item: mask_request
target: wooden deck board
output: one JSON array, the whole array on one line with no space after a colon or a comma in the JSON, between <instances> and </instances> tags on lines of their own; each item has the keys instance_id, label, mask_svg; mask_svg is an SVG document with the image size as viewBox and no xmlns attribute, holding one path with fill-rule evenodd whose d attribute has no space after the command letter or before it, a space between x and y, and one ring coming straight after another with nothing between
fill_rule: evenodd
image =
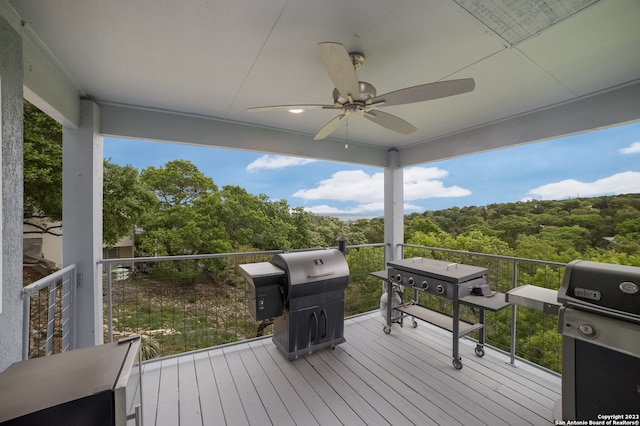
<instances>
[{"instance_id":1,"label":"wooden deck board","mask_svg":"<svg viewBox=\"0 0 640 426\"><path fill-rule=\"evenodd\" d=\"M376 358L389 359L395 358L399 372L406 381L413 379L410 383L410 389L421 394L435 403L439 410L443 410L446 415L450 415L462 420L467 420L469 416L475 417L476 421L488 424L497 424L504 423L513 424L517 423L518 417L513 415L507 410L497 404L476 388L472 384L464 375L461 381L458 373L463 373L465 367L460 371L454 369L449 362L452 357L424 347L416 347L408 345L399 338L404 336L397 336L394 330L391 335L376 337L382 328L371 329L369 324L365 324L370 328L357 330L359 338L375 340L376 345L368 345L369 350L376 354ZM367 346L367 341L361 343Z\"/></svg>"},{"instance_id":2,"label":"wooden deck board","mask_svg":"<svg viewBox=\"0 0 640 426\"><path fill-rule=\"evenodd\" d=\"M223 351L219 349L214 351L210 355L210 360L215 378L218 391L223 409L224 418L219 420L220 424L223 422L230 425L248 425L249 423L244 410L240 396L234 382L229 365L227 363L226 357Z\"/></svg>"},{"instance_id":3,"label":"wooden deck board","mask_svg":"<svg viewBox=\"0 0 640 426\"><path fill-rule=\"evenodd\" d=\"M559 395L560 380L557 381L557 392L551 392L547 389L541 392L535 390L540 389L527 380L523 385L521 376L512 374L514 370L521 372L521 370L507 364L498 362L486 362L486 358L478 358L473 353L473 344L467 340L469 356L465 357L465 377L474 381L479 386L492 391L495 396L494 401L503 400L503 405L508 408L522 418L527 418L532 424L547 424L552 415L552 408ZM411 336L411 331L406 331L412 341L416 341ZM509 380L503 380L502 377L509 377ZM512 371L503 370L506 368Z\"/></svg>"},{"instance_id":4,"label":"wooden deck board","mask_svg":"<svg viewBox=\"0 0 640 426\"><path fill-rule=\"evenodd\" d=\"M152 425L156 424L156 419L159 390L161 363L153 363L151 364L143 364L142 369L142 374L144 378L142 385L142 409L143 423ZM133 379L134 383L138 382L135 378L138 369L136 368L130 379L130 384ZM127 389L127 393L129 393L129 389Z\"/></svg>"},{"instance_id":5,"label":"wooden deck board","mask_svg":"<svg viewBox=\"0 0 640 426\"><path fill-rule=\"evenodd\" d=\"M156 418L155 424L161 426L174 426L179 424L179 410L174 409L178 406L179 398L178 375L177 363L179 358L170 358L162 361L161 366L157 405Z\"/></svg>"},{"instance_id":6,"label":"wooden deck board","mask_svg":"<svg viewBox=\"0 0 640 426\"><path fill-rule=\"evenodd\" d=\"M475 343L467 339L460 339L460 352L465 367L457 371L451 364L452 334L420 322L418 328L394 326L390 335L382 333L383 320L378 312L345 320L345 343L289 362L268 337L143 363L143 413L145 425L228 424L320 425L358 424L481 425L552 424L552 409L560 394L560 377L529 365L511 366L505 354L486 348L486 355L480 359L474 353ZM132 372L128 392L136 391L138 373L136 367ZM128 406L133 407L137 397L128 396Z\"/></svg>"},{"instance_id":7,"label":"wooden deck board","mask_svg":"<svg viewBox=\"0 0 640 426\"><path fill-rule=\"evenodd\" d=\"M307 421L309 415L314 419L308 424L320 423L327 425L341 425L341 423L334 413L302 375L298 374L296 369L292 363L282 361L284 358L280 353L276 352L270 339L263 339L255 342L254 352L259 355L262 362L273 363L278 369L286 381L302 402L303 406L297 405L295 399L291 400L292 402L291 412L298 408L303 411L306 409L308 413L297 413L296 419L302 416L302 421ZM289 391L288 386L281 382L279 389L283 386ZM297 424L307 424L303 422Z\"/></svg>"},{"instance_id":8,"label":"wooden deck board","mask_svg":"<svg viewBox=\"0 0 640 426\"><path fill-rule=\"evenodd\" d=\"M409 358L398 353L398 348L390 343L386 343L385 337L377 337L360 328L350 339L360 339L358 347L364 348L363 353L370 358L370 362L375 362L380 368L385 368L391 377L386 379L396 389L406 388L407 396L416 402L418 407L423 409L434 422L441 424L478 424L479 421L486 424L498 424L503 423L500 419L482 407L478 407L478 402L485 399L475 391L469 391L467 387L454 386L449 390L451 378L441 371L431 369L418 361L411 363ZM385 366L377 364L381 360L387 360L397 358L395 363L387 362ZM474 411L468 413L470 407Z\"/></svg>"},{"instance_id":9,"label":"wooden deck board","mask_svg":"<svg viewBox=\"0 0 640 426\"><path fill-rule=\"evenodd\" d=\"M269 355L265 353L260 345L250 344L251 351L243 351L242 354L244 363L259 394L263 399L269 418L273 424L281 425L310 424L317 423L295 391Z\"/></svg>"},{"instance_id":10,"label":"wooden deck board","mask_svg":"<svg viewBox=\"0 0 640 426\"><path fill-rule=\"evenodd\" d=\"M184 357L178 359L178 366L179 404L180 405L179 420L179 425L190 425L197 426L203 424L201 409L201 402L199 396L199 389L195 366L195 362L193 357Z\"/></svg>"},{"instance_id":11,"label":"wooden deck board","mask_svg":"<svg viewBox=\"0 0 640 426\"><path fill-rule=\"evenodd\" d=\"M238 351L249 378L258 398L263 406L268 419L272 424L281 425L296 425L289 414L285 404L275 390L269 378L263 369L259 361L254 354L250 346L246 350ZM261 421L264 423L265 419Z\"/></svg>"},{"instance_id":12,"label":"wooden deck board","mask_svg":"<svg viewBox=\"0 0 640 426\"><path fill-rule=\"evenodd\" d=\"M201 410L203 421L207 421L207 424L217 424L222 422L224 418L224 414L220 397L213 372L209 355L207 352L193 355L194 365L198 381L199 398L201 403Z\"/></svg>"},{"instance_id":13,"label":"wooden deck board","mask_svg":"<svg viewBox=\"0 0 640 426\"><path fill-rule=\"evenodd\" d=\"M441 332L421 323L418 328L424 327L429 331L429 341L417 338L424 335L423 331L405 327L394 327L387 339L394 340L386 355L388 357L398 356L410 365L412 370L423 371L427 377L439 379L439 393L450 401L448 411L454 413L459 413L467 407L473 407L474 411L483 406L491 407L491 412L498 414L502 422L518 424L525 418L527 423L536 424L539 413L531 410L529 400L521 398L517 392L510 392L504 388L503 383L509 383L502 374L498 374L492 369L482 369L482 365L493 365L486 357L480 358L475 356L473 350L474 344L463 345L461 340L461 354L464 366L462 370L455 370L451 364L451 334ZM372 327L372 323L363 323L374 335L381 332ZM462 397L466 397L473 401L471 405L462 402ZM478 369L484 370L479 374ZM549 422L551 417L544 422Z\"/></svg>"}]
</instances>

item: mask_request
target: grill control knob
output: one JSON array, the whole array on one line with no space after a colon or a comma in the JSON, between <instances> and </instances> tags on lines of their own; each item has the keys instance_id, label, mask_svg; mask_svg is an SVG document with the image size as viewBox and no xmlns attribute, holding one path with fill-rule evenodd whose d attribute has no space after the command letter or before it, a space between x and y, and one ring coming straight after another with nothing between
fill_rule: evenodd
<instances>
[{"instance_id":1,"label":"grill control knob","mask_svg":"<svg viewBox=\"0 0 640 426\"><path fill-rule=\"evenodd\" d=\"M429 285L427 281L425 280L423 280L421 284L421 287L425 290L429 288Z\"/></svg>"},{"instance_id":2,"label":"grill control knob","mask_svg":"<svg viewBox=\"0 0 640 426\"><path fill-rule=\"evenodd\" d=\"M438 284L436 288L436 292L441 295L444 294L445 290L445 288L440 284Z\"/></svg>"},{"instance_id":3,"label":"grill control knob","mask_svg":"<svg viewBox=\"0 0 640 426\"><path fill-rule=\"evenodd\" d=\"M402 276L401 274L397 274L395 278L397 282L401 282L402 280Z\"/></svg>"},{"instance_id":4,"label":"grill control knob","mask_svg":"<svg viewBox=\"0 0 640 426\"><path fill-rule=\"evenodd\" d=\"M413 277L409 277L407 281L410 286L413 286L414 282L414 281Z\"/></svg>"}]
</instances>

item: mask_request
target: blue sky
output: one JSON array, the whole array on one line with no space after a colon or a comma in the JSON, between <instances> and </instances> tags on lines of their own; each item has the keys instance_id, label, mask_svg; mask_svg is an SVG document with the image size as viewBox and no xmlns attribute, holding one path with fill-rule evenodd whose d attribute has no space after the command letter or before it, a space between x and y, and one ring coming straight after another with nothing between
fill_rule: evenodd
<instances>
[{"instance_id":1,"label":"blue sky","mask_svg":"<svg viewBox=\"0 0 640 426\"><path fill-rule=\"evenodd\" d=\"M407 168L404 172L405 190L405 213L444 209L450 207L479 206L494 203L514 202L527 199L561 199L640 192L640 122L539 143L531 144ZM125 139L105 138L104 156L116 164L133 166L141 170L150 166L160 167L172 160L181 159L189 160L220 187L227 185L241 186L253 194L264 194L273 200L286 199L291 207L302 207L316 213L351 213L363 216L382 216L383 190L383 169L338 163L277 156L241 151Z\"/></svg>"}]
</instances>

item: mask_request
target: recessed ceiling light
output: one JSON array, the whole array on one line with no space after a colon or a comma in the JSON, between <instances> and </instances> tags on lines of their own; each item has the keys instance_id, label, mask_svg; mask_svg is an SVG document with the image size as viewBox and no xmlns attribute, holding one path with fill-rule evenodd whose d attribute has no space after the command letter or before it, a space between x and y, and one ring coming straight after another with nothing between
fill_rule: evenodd
<instances>
[{"instance_id":1,"label":"recessed ceiling light","mask_svg":"<svg viewBox=\"0 0 640 426\"><path fill-rule=\"evenodd\" d=\"M290 113L299 114L304 112L305 110L300 108L298 109L290 109L288 110Z\"/></svg>"}]
</instances>

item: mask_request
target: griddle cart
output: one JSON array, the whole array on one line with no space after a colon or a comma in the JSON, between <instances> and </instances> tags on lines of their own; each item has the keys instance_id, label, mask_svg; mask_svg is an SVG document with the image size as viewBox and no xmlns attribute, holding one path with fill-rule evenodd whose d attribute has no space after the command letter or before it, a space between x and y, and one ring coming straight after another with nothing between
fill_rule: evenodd
<instances>
[{"instance_id":1,"label":"griddle cart","mask_svg":"<svg viewBox=\"0 0 640 426\"><path fill-rule=\"evenodd\" d=\"M417 319L434 325L452 332L453 343L452 347L453 365L457 370L463 367L459 351L459 338L479 329L479 338L474 353L480 357L484 356L485 329L486 311L496 312L509 306L504 294L491 291L490 287L486 282L487 269L478 267L418 257L387 262L388 270L370 273L375 277L384 280L388 303L385 318L386 322L383 329L386 334L390 334L393 323L403 324L403 318L411 317L413 327L417 327ZM452 316L440 313L418 304L418 291L451 300L452 305ZM470 323L460 319L459 305L464 305L479 309L479 322ZM401 303L395 307L392 302L394 287L401 297ZM404 293L407 288L413 289L413 300L404 302ZM394 315L394 311L399 311L401 316Z\"/></svg>"}]
</instances>

